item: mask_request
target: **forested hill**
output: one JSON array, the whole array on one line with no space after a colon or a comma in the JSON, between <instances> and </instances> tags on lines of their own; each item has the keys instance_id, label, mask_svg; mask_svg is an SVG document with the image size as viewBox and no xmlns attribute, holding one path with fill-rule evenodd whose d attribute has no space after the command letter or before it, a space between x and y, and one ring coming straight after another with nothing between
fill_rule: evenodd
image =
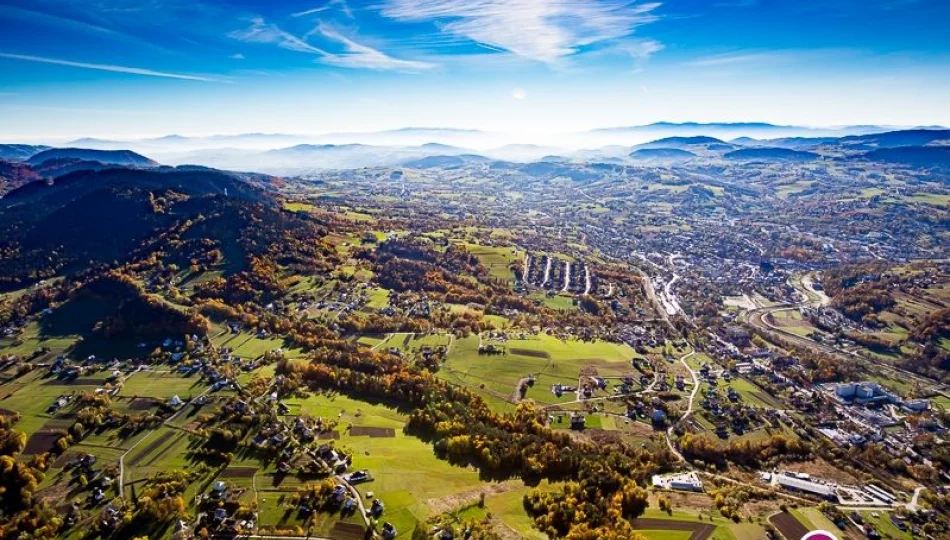
<instances>
[{"instance_id":1,"label":"forested hill","mask_svg":"<svg viewBox=\"0 0 950 540\"><path fill-rule=\"evenodd\" d=\"M26 162L32 165L38 165L50 160L61 159L77 159L87 161L96 161L101 163L135 167L157 167L158 163L138 153L128 150L99 150L76 148L55 148L42 151L30 157Z\"/></svg>"},{"instance_id":2,"label":"forested hill","mask_svg":"<svg viewBox=\"0 0 950 540\"><path fill-rule=\"evenodd\" d=\"M105 169L100 171L78 171L56 179L53 183L33 182L19 187L0 200L0 226L3 250L9 254L0 261L0 274L6 286L28 283L80 265L121 260L143 243L169 228L200 216L227 215L233 220L251 208L277 213L275 204L267 189L264 177L249 177L213 170L155 170Z\"/></svg>"}]
</instances>

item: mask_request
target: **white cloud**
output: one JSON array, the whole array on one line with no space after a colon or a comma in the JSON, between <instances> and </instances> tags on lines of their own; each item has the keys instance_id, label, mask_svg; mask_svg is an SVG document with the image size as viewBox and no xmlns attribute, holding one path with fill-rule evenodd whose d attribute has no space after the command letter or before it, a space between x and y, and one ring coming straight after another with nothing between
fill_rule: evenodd
<instances>
[{"instance_id":1,"label":"white cloud","mask_svg":"<svg viewBox=\"0 0 950 540\"><path fill-rule=\"evenodd\" d=\"M560 58L574 54L586 46L624 39L630 36L638 26L658 19L652 12L660 5L656 3L635 4L626 0L387 0L381 9L384 16L403 21L436 21L444 32L465 37L480 44L502 49L519 56L544 62L553 62Z\"/></svg>"},{"instance_id":2,"label":"white cloud","mask_svg":"<svg viewBox=\"0 0 950 540\"><path fill-rule=\"evenodd\" d=\"M236 53L231 55L228 57L235 60L244 60L245 56L241 53Z\"/></svg>"},{"instance_id":3,"label":"white cloud","mask_svg":"<svg viewBox=\"0 0 950 540\"><path fill-rule=\"evenodd\" d=\"M749 63L763 61L774 60L779 57L773 53L763 52L761 53L729 53L713 55L697 59L690 62L690 65L702 67L710 67Z\"/></svg>"},{"instance_id":4,"label":"white cloud","mask_svg":"<svg viewBox=\"0 0 950 540\"><path fill-rule=\"evenodd\" d=\"M651 39L647 39L643 40L635 40L627 42L620 46L620 49L626 52L636 59L645 59L662 50L665 47L660 43Z\"/></svg>"},{"instance_id":5,"label":"white cloud","mask_svg":"<svg viewBox=\"0 0 950 540\"><path fill-rule=\"evenodd\" d=\"M512 97L517 100L523 100L527 98L527 91L522 88L516 88L512 90Z\"/></svg>"},{"instance_id":6,"label":"white cloud","mask_svg":"<svg viewBox=\"0 0 950 540\"><path fill-rule=\"evenodd\" d=\"M326 4L317 7L291 14L294 17L301 17L328 11L334 8L338 8L347 18L353 19L354 16L349 6L345 0L329 0Z\"/></svg>"},{"instance_id":7,"label":"white cloud","mask_svg":"<svg viewBox=\"0 0 950 540\"><path fill-rule=\"evenodd\" d=\"M261 17L256 17L251 20L251 26L246 29L230 32L229 37L246 42L273 44L285 49L319 55L325 55L329 53L311 45L304 40L282 29L276 25L268 23Z\"/></svg>"},{"instance_id":8,"label":"white cloud","mask_svg":"<svg viewBox=\"0 0 950 540\"><path fill-rule=\"evenodd\" d=\"M766 65L775 66L808 62L827 62L861 56L860 50L846 49L825 48L817 49L737 50L700 57L688 62L688 65L699 67L718 67L740 65Z\"/></svg>"},{"instance_id":9,"label":"white cloud","mask_svg":"<svg viewBox=\"0 0 950 540\"><path fill-rule=\"evenodd\" d=\"M0 53L0 58L5 58L32 62L49 64L111 72L157 77L206 82L220 82L219 80L210 77L159 71L141 68L104 64L71 61L53 58L25 55L4 53Z\"/></svg>"},{"instance_id":10,"label":"white cloud","mask_svg":"<svg viewBox=\"0 0 950 540\"><path fill-rule=\"evenodd\" d=\"M397 59L369 46L357 42L343 35L336 30L321 22L316 29L323 37L342 44L346 52L338 54L330 54L323 57L321 61L328 64L350 68L362 68L382 70L424 70L435 66L430 63L417 61Z\"/></svg>"},{"instance_id":11,"label":"white cloud","mask_svg":"<svg viewBox=\"0 0 950 540\"><path fill-rule=\"evenodd\" d=\"M339 67L387 70L417 71L434 67L432 63L394 58L379 50L358 42L344 35L321 21L314 29L302 38L285 31L275 24L267 23L263 18L255 17L251 22L251 26L244 30L232 32L228 36L242 41L249 42L273 44L286 49L316 55L319 62ZM316 34L343 47L344 51L336 53L311 45L308 40Z\"/></svg>"}]
</instances>

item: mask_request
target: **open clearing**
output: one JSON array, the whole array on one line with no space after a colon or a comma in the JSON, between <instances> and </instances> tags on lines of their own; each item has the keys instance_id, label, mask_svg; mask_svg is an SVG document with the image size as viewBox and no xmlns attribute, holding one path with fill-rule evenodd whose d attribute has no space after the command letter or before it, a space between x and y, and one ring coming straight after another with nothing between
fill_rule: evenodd
<instances>
[{"instance_id":1,"label":"open clearing","mask_svg":"<svg viewBox=\"0 0 950 540\"><path fill-rule=\"evenodd\" d=\"M478 354L479 338L474 336L457 340L438 375L450 382L465 386L480 394L494 407L502 410L521 379L530 375L535 376L536 382L526 396L541 404L548 405L574 399L573 394L569 393L558 399L550 390L552 385L559 383L576 387L581 373L615 377L633 373L630 360L639 355L627 345L602 341L587 342L576 340L564 340L545 334L540 334L518 339L509 339L502 345L505 350L503 354Z\"/></svg>"},{"instance_id":2,"label":"open clearing","mask_svg":"<svg viewBox=\"0 0 950 540\"><path fill-rule=\"evenodd\" d=\"M304 399L296 398L286 400L292 416L301 414L339 420L340 437L335 442L336 447L353 451L353 470L368 470L375 480L357 486L361 494L370 491L386 505L385 520L394 524L401 533L410 534L417 524L433 516L433 510L427 502L431 500L452 500L460 494L470 493L474 490L490 488L496 484L486 484L472 468L454 466L436 457L431 445L403 432L407 419L406 415L383 404L373 404L341 395L319 394ZM297 489L289 478L280 487L281 491ZM385 433L385 436L366 436L370 433ZM280 495L273 493L266 499L271 500ZM258 484L262 484L259 473Z\"/></svg>"}]
</instances>

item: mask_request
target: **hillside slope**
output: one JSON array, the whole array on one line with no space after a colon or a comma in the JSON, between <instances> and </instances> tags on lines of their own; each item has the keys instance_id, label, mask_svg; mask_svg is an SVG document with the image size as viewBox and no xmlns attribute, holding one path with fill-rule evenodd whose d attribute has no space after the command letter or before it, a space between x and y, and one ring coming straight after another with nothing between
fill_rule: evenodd
<instances>
[{"instance_id":1,"label":"hillside slope","mask_svg":"<svg viewBox=\"0 0 950 540\"><path fill-rule=\"evenodd\" d=\"M0 200L0 236L10 256L0 259L0 274L6 283L26 282L87 265L124 259L155 234L177 223L249 205L275 206L266 191L237 175L218 171L105 169L100 171L80 171L66 175L51 182L33 182L13 190Z\"/></svg>"}]
</instances>

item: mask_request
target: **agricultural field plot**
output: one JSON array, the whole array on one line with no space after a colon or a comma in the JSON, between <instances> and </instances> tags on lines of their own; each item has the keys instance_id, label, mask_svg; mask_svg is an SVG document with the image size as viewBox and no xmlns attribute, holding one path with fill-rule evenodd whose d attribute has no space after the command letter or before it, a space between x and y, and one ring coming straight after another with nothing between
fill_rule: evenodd
<instances>
[{"instance_id":1,"label":"agricultural field plot","mask_svg":"<svg viewBox=\"0 0 950 540\"><path fill-rule=\"evenodd\" d=\"M944 410L950 410L950 397L943 395L939 395L931 398L931 403L935 406L940 408Z\"/></svg>"},{"instance_id":2,"label":"agricultural field plot","mask_svg":"<svg viewBox=\"0 0 950 540\"><path fill-rule=\"evenodd\" d=\"M61 412L56 413L48 412L48 408L59 397L76 393L93 392L102 385L105 376L101 379L80 378L73 382L69 383L46 376L38 370L1 386L0 408L20 413L21 419L16 425L17 429L24 432L29 436L41 429L56 418L62 416Z\"/></svg>"},{"instance_id":3,"label":"agricultural field plot","mask_svg":"<svg viewBox=\"0 0 950 540\"><path fill-rule=\"evenodd\" d=\"M683 531L673 530L638 530L637 532L649 540L691 540L694 532L687 530ZM645 524L642 526L651 526Z\"/></svg>"},{"instance_id":4,"label":"agricultural field plot","mask_svg":"<svg viewBox=\"0 0 950 540\"><path fill-rule=\"evenodd\" d=\"M291 358L302 356L302 352L298 349L286 347L283 338L265 337L258 337L252 334L242 332L237 334L225 333L211 337L212 343L218 348L226 347L231 349L233 355L247 359L255 359L274 349L281 349L286 357Z\"/></svg>"},{"instance_id":5,"label":"agricultural field plot","mask_svg":"<svg viewBox=\"0 0 950 540\"><path fill-rule=\"evenodd\" d=\"M183 469L196 465L193 461L188 458L187 451L192 441L192 437L189 433L182 430L169 427L161 427L139 441L134 449L130 451L125 460L127 482L131 483L138 479L142 479L161 471L176 469Z\"/></svg>"},{"instance_id":6,"label":"agricultural field plot","mask_svg":"<svg viewBox=\"0 0 950 540\"><path fill-rule=\"evenodd\" d=\"M783 407L782 403L770 395L760 387L746 379L741 377L737 377L726 383L719 385L725 391L729 386L733 387L740 396L743 402L747 404L770 409L777 409Z\"/></svg>"},{"instance_id":7,"label":"agricultural field plot","mask_svg":"<svg viewBox=\"0 0 950 540\"><path fill-rule=\"evenodd\" d=\"M866 537L863 533L858 531L856 527L850 526L843 532L826 516L816 507L802 507L792 511L796 518L812 530L823 530L833 532L840 537L851 538L857 539Z\"/></svg>"},{"instance_id":8,"label":"agricultural field plot","mask_svg":"<svg viewBox=\"0 0 950 540\"><path fill-rule=\"evenodd\" d=\"M530 294L529 297L539 301L551 308L562 310L573 310L578 308L574 303L575 297L572 295L561 293L550 295L544 292L538 291Z\"/></svg>"},{"instance_id":9,"label":"agricultural field plot","mask_svg":"<svg viewBox=\"0 0 950 540\"><path fill-rule=\"evenodd\" d=\"M368 299L365 307L374 310L384 308L389 305L389 299L391 292L390 290L380 287L371 287L366 291L367 293Z\"/></svg>"},{"instance_id":10,"label":"agricultural field plot","mask_svg":"<svg viewBox=\"0 0 950 540\"><path fill-rule=\"evenodd\" d=\"M861 511L860 514L866 522L872 524L879 533L885 538L890 538L896 540L909 540L914 537L909 531L901 530L892 522L890 513L884 512Z\"/></svg>"},{"instance_id":11,"label":"agricultural field plot","mask_svg":"<svg viewBox=\"0 0 950 540\"><path fill-rule=\"evenodd\" d=\"M770 315L770 322L776 326L788 332L804 337L820 331L809 323L798 310L783 310L775 312Z\"/></svg>"},{"instance_id":12,"label":"agricultural field plot","mask_svg":"<svg viewBox=\"0 0 950 540\"><path fill-rule=\"evenodd\" d=\"M173 373L153 371L139 371L131 374L124 379L119 396L131 398L152 398L160 402L164 402L177 395L184 400L200 394L208 389L208 384L196 375L186 377Z\"/></svg>"},{"instance_id":13,"label":"agricultural field plot","mask_svg":"<svg viewBox=\"0 0 950 540\"><path fill-rule=\"evenodd\" d=\"M741 535L733 533L736 524L716 513L710 512L700 520L696 512L674 509L671 514L652 508L648 508L641 517L634 520L634 527L650 540L665 540L669 538L680 538L683 533L688 534L684 538L691 540L744 540L748 538L764 538L764 531L759 535L757 530L747 531L737 530ZM745 532L750 532L752 536L741 536Z\"/></svg>"},{"instance_id":14,"label":"agricultural field plot","mask_svg":"<svg viewBox=\"0 0 950 540\"><path fill-rule=\"evenodd\" d=\"M558 398L551 392L551 386L558 383L575 387L581 374L614 377L636 373L629 361L638 355L631 348L623 344L604 342L585 342L574 340L562 340L552 336L542 334L522 339L509 339L504 345L504 354L478 354L479 340L477 336L456 340L443 366L438 375L453 383L461 384L476 390L482 390L503 401L511 397L520 379L533 375L536 379L535 385L529 390L526 397L542 404L554 404L572 401L575 397L569 392Z\"/></svg>"},{"instance_id":15,"label":"agricultural field plot","mask_svg":"<svg viewBox=\"0 0 950 540\"><path fill-rule=\"evenodd\" d=\"M407 418L405 414L382 404L374 404L341 395L321 394L302 399L298 398L286 400L291 416L303 414L337 420L340 437L333 442L336 447L353 453L353 470L368 470L375 480L357 486L362 495L370 491L386 504L385 520L394 524L400 532L411 533L417 523L477 498L478 491L498 485L483 482L476 471L467 467L458 467L436 458L431 445L403 432ZM262 478L259 471L258 486L270 486L270 481ZM294 483L286 481L280 488L288 490ZM283 511L271 510L272 515L283 515ZM268 498L279 497L281 493L269 493Z\"/></svg>"},{"instance_id":16,"label":"agricultural field plot","mask_svg":"<svg viewBox=\"0 0 950 540\"><path fill-rule=\"evenodd\" d=\"M262 532L278 532L303 538L307 531L314 536L329 538L345 538L337 535L337 531L347 525L363 529L363 520L356 514L342 518L337 514L318 513L309 515L305 515L295 510L288 502L290 492L275 491L266 489L257 491L257 502L259 506L258 519ZM355 538L362 538L361 534Z\"/></svg>"},{"instance_id":17,"label":"agricultural field plot","mask_svg":"<svg viewBox=\"0 0 950 540\"><path fill-rule=\"evenodd\" d=\"M4 356L11 355L22 357L28 357L36 352L48 349L47 353L41 354L41 358L51 358L64 353L68 350L78 341L79 335L51 335L42 331L39 323L31 322L25 326L19 336L0 338L0 355Z\"/></svg>"},{"instance_id":18,"label":"agricultural field plot","mask_svg":"<svg viewBox=\"0 0 950 540\"><path fill-rule=\"evenodd\" d=\"M459 245L467 250L477 257L482 265L486 267L492 277L501 280L512 283L515 281L515 273L510 269L510 265L524 259L524 252L515 247L502 247L486 246L468 243L460 243Z\"/></svg>"},{"instance_id":19,"label":"agricultural field plot","mask_svg":"<svg viewBox=\"0 0 950 540\"><path fill-rule=\"evenodd\" d=\"M427 347L431 350L435 350L441 347L448 347L452 342L454 338L448 334L399 334L390 334L381 347L386 349L393 348L401 354L410 358L415 357L421 354L422 350Z\"/></svg>"},{"instance_id":20,"label":"agricultural field plot","mask_svg":"<svg viewBox=\"0 0 950 540\"><path fill-rule=\"evenodd\" d=\"M769 517L769 522L787 539L798 539L803 537L809 530L809 526L804 524L792 513L784 512Z\"/></svg>"},{"instance_id":21,"label":"agricultural field plot","mask_svg":"<svg viewBox=\"0 0 950 540\"><path fill-rule=\"evenodd\" d=\"M547 540L548 536L537 529L533 520L525 512L523 504L523 497L534 488L522 486L503 491L488 493L486 497L485 507L507 527L516 532L519 537L530 540ZM557 484L551 484L546 481L537 487L537 489L545 490L558 488Z\"/></svg>"}]
</instances>

